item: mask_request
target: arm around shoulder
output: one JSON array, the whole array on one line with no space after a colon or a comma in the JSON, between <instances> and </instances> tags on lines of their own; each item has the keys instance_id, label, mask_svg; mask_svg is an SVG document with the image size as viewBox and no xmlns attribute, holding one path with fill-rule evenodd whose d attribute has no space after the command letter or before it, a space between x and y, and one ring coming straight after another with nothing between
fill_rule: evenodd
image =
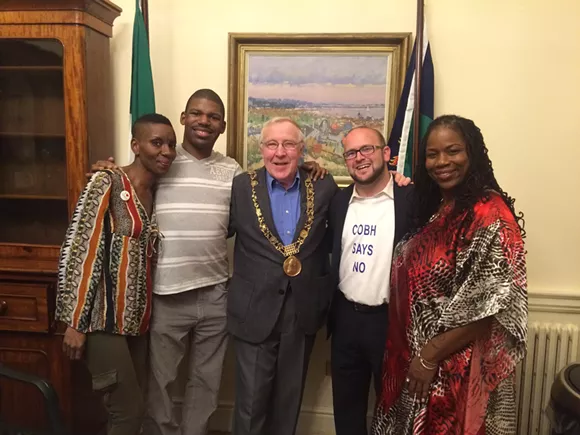
<instances>
[{"instance_id":1,"label":"arm around shoulder","mask_svg":"<svg viewBox=\"0 0 580 435\"><path fill-rule=\"evenodd\" d=\"M315 186L319 191L323 191L328 194L331 199L341 190L336 183L332 175L328 174L323 178L318 179L314 182Z\"/></svg>"},{"instance_id":2,"label":"arm around shoulder","mask_svg":"<svg viewBox=\"0 0 580 435\"><path fill-rule=\"evenodd\" d=\"M242 172L234 177L232 184L230 202L229 216L228 233L228 238L232 237L236 234L237 230L237 223L236 200L237 196L238 196L243 188L243 183L245 178L247 178L247 172Z\"/></svg>"}]
</instances>

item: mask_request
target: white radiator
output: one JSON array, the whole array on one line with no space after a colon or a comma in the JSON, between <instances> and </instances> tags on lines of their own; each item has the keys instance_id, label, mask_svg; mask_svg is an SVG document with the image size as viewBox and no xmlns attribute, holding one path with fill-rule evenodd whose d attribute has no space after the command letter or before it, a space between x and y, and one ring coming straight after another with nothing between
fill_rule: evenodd
<instances>
[{"instance_id":1,"label":"white radiator","mask_svg":"<svg viewBox=\"0 0 580 435\"><path fill-rule=\"evenodd\" d=\"M516 391L518 403L518 435L550 435L550 424L545 412L550 400L550 390L554 379L558 372L569 363L577 361L580 330L578 326L569 324L539 323L529 323L527 355L516 371Z\"/></svg>"}]
</instances>

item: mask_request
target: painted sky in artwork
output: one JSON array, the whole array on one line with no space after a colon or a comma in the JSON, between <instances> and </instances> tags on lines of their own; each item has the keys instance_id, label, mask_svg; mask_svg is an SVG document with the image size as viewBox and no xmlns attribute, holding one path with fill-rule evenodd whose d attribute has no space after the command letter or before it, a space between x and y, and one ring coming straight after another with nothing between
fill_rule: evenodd
<instances>
[{"instance_id":1,"label":"painted sky in artwork","mask_svg":"<svg viewBox=\"0 0 580 435\"><path fill-rule=\"evenodd\" d=\"M319 103L384 104L386 96L386 79L388 63L388 54L367 56L355 55L325 54L299 55L277 55L251 54L249 58L248 79L248 96L256 98L287 98Z\"/></svg>"}]
</instances>

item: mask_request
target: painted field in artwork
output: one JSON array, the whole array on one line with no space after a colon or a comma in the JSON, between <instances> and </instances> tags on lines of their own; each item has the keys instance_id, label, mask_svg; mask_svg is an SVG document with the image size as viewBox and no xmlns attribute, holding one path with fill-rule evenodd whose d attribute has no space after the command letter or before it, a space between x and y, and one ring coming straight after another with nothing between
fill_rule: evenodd
<instances>
[{"instance_id":1,"label":"painted field in artwork","mask_svg":"<svg viewBox=\"0 0 580 435\"><path fill-rule=\"evenodd\" d=\"M384 133L385 117L385 108L387 100L387 75L389 58L387 54L318 54L280 55L250 54L249 59L247 90L247 169L254 169L263 165L259 149L259 134L264 123L272 117L286 116L292 118L302 127L306 140L304 160L315 160L335 176L348 176L342 156L342 139L347 131L354 127L363 125L373 127Z\"/></svg>"}]
</instances>

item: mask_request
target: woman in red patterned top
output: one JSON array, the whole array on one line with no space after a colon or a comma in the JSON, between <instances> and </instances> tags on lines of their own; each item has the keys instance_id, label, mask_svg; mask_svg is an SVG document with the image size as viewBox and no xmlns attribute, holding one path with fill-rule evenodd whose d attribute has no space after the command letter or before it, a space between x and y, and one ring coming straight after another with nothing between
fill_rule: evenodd
<instances>
[{"instance_id":1,"label":"woman in red patterned top","mask_svg":"<svg viewBox=\"0 0 580 435\"><path fill-rule=\"evenodd\" d=\"M523 220L514 210L514 201L497 184L481 131L472 121L457 116L447 115L435 119L430 126L421 145L415 183L415 216L417 229L397 245L393 258L389 313L390 321L385 357L382 394L378 402L372 429L373 435L445 434L494 435L516 434L515 366L524 357L527 329L527 296Z\"/></svg>"}]
</instances>

